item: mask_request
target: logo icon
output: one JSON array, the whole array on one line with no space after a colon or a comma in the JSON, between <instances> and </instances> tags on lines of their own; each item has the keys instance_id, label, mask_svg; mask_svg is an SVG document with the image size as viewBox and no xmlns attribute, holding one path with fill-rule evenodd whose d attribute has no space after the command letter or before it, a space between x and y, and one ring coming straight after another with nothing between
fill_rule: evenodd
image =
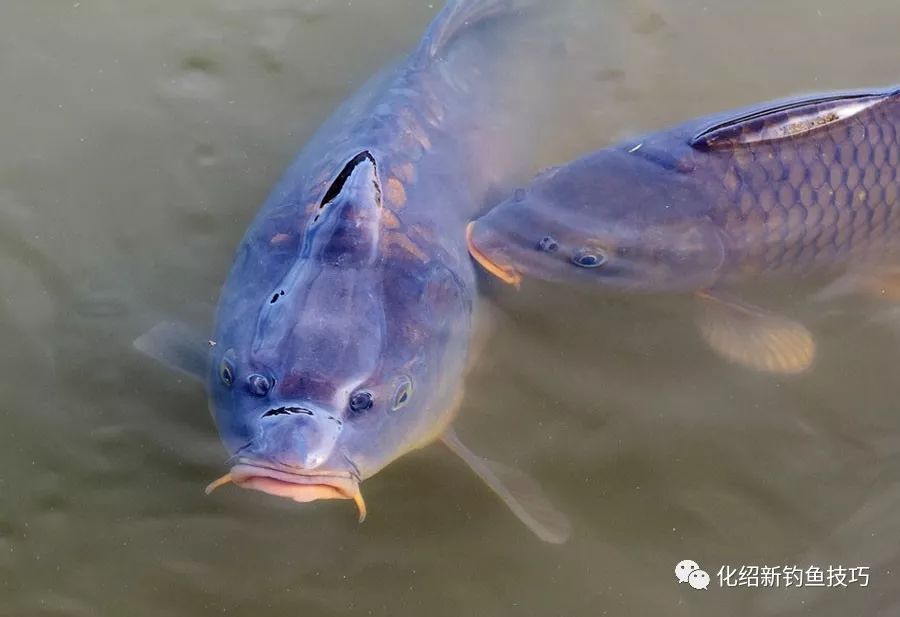
<instances>
[{"instance_id":1,"label":"logo icon","mask_svg":"<svg viewBox=\"0 0 900 617\"><path fill-rule=\"evenodd\" d=\"M682 560L675 566L675 574L679 584L687 582L693 588L699 590L707 590L710 582L710 577L708 573L701 569L698 563L692 560Z\"/></svg>"},{"instance_id":2,"label":"logo icon","mask_svg":"<svg viewBox=\"0 0 900 617\"><path fill-rule=\"evenodd\" d=\"M692 571L699 570L699 566L695 561L689 560L683 560L676 565L675 572L676 577L681 584L687 582Z\"/></svg>"},{"instance_id":3,"label":"logo icon","mask_svg":"<svg viewBox=\"0 0 900 617\"><path fill-rule=\"evenodd\" d=\"M702 570L698 569L691 572L688 581L691 587L698 590L707 590L710 583L710 577L708 573Z\"/></svg>"}]
</instances>

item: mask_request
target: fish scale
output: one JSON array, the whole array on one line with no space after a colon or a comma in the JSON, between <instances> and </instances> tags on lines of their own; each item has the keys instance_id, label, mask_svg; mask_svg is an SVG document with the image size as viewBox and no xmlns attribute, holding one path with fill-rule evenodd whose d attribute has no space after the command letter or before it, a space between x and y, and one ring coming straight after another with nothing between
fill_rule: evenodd
<instances>
[{"instance_id":1,"label":"fish scale","mask_svg":"<svg viewBox=\"0 0 900 617\"><path fill-rule=\"evenodd\" d=\"M900 219L895 210L900 201L898 162L900 151L895 125L900 121L900 101L888 100L871 110L863 111L851 121L814 129L814 134L803 134L769 142L741 144L735 140L726 148L690 153L691 164L697 177L709 195L718 195L713 212L741 255L740 272L763 272L801 274L823 267L837 260L859 259L869 261L892 257L898 250L888 242L900 232ZM792 115L788 112L769 119L764 126L754 126L746 130L757 132L768 126L790 124Z\"/></svg>"}]
</instances>

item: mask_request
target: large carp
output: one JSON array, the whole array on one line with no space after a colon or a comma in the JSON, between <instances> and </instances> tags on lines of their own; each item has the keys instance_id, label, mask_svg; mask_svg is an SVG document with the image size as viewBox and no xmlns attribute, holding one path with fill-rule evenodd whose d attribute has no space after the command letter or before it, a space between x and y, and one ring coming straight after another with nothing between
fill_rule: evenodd
<instances>
[{"instance_id":1,"label":"large carp","mask_svg":"<svg viewBox=\"0 0 900 617\"><path fill-rule=\"evenodd\" d=\"M702 301L701 331L709 344L729 359L759 370L796 374L810 367L816 350L812 334L799 322L732 298L725 290L734 283L763 278L850 273L845 279L880 293L894 287L900 258L900 88L830 93L778 101L698 119L596 152L538 175L531 184L469 226L468 235L471 253L488 270L510 284L526 276L634 292L694 292Z\"/></svg>"},{"instance_id":2,"label":"large carp","mask_svg":"<svg viewBox=\"0 0 900 617\"><path fill-rule=\"evenodd\" d=\"M522 136L509 134L510 115L501 102L502 83L518 55L507 52L504 66L495 51L504 45L505 23L518 21L529 8L524 0L454 0L444 6L409 59L376 78L339 108L297 157L247 230L220 298L211 348L199 349L174 325L162 325L135 342L139 349L204 378L220 436L230 455L231 471L209 487L209 491L226 482L303 502L330 498L355 500L362 520L366 511L359 484L405 453L441 439L482 477L527 525L544 540L560 543L568 536L568 524L523 474L473 455L450 428L460 402L471 337L476 289L474 271L463 232L505 172L495 163L524 155L504 150Z\"/></svg>"}]
</instances>

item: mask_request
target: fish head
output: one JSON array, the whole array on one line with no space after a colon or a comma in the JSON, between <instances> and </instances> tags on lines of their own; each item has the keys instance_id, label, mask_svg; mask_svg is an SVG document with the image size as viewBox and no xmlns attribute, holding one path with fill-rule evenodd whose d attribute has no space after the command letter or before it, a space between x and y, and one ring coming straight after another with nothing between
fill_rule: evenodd
<instances>
[{"instance_id":1,"label":"fish head","mask_svg":"<svg viewBox=\"0 0 900 617\"><path fill-rule=\"evenodd\" d=\"M726 256L722 234L704 210L705 201L689 174L675 163L663 164L620 150L603 150L567 165L540 173L526 189L518 189L513 196L470 224L467 234L470 253L485 269L508 283L517 284L524 277L599 285L613 289L636 291L686 291L714 282Z\"/></svg>"},{"instance_id":2,"label":"fish head","mask_svg":"<svg viewBox=\"0 0 900 617\"><path fill-rule=\"evenodd\" d=\"M465 361L471 304L465 285L438 259L430 259L424 248L417 255L397 248L388 234L398 233L393 215L385 213L375 157L363 152L348 163L328 190L318 211L308 222L297 243L296 252L279 267L272 266L265 244L246 237L220 302L209 381L211 406L221 437L232 458L231 480L242 486L302 501L325 498L359 498L359 483L405 453L434 439L445 427Z\"/></svg>"}]
</instances>

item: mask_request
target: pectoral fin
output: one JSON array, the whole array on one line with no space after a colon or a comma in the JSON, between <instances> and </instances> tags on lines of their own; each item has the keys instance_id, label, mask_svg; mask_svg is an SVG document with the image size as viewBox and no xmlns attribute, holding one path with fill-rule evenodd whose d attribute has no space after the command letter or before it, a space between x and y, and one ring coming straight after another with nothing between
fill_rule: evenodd
<instances>
[{"instance_id":1,"label":"pectoral fin","mask_svg":"<svg viewBox=\"0 0 900 617\"><path fill-rule=\"evenodd\" d=\"M133 342L135 349L174 370L202 382L206 381L207 365L210 346L210 342L187 325L175 322L161 322Z\"/></svg>"},{"instance_id":2,"label":"pectoral fin","mask_svg":"<svg viewBox=\"0 0 900 617\"><path fill-rule=\"evenodd\" d=\"M803 372L811 366L815 356L815 342L810 332L802 324L784 317L738 301L704 292L698 295L703 308L698 324L704 339L719 354L732 361L752 369L771 373L794 374Z\"/></svg>"},{"instance_id":3,"label":"pectoral fin","mask_svg":"<svg viewBox=\"0 0 900 617\"><path fill-rule=\"evenodd\" d=\"M867 272L850 272L839 277L814 295L813 299L821 302L833 300L843 296L854 294L862 294L892 302L900 302L900 267L886 267Z\"/></svg>"},{"instance_id":4,"label":"pectoral fin","mask_svg":"<svg viewBox=\"0 0 900 617\"><path fill-rule=\"evenodd\" d=\"M521 472L496 462L481 458L466 447L452 429L447 429L442 437L443 442L456 454L497 494L523 523L543 541L556 544L565 543L571 532L571 525L567 517L553 506L533 479Z\"/></svg>"}]
</instances>

